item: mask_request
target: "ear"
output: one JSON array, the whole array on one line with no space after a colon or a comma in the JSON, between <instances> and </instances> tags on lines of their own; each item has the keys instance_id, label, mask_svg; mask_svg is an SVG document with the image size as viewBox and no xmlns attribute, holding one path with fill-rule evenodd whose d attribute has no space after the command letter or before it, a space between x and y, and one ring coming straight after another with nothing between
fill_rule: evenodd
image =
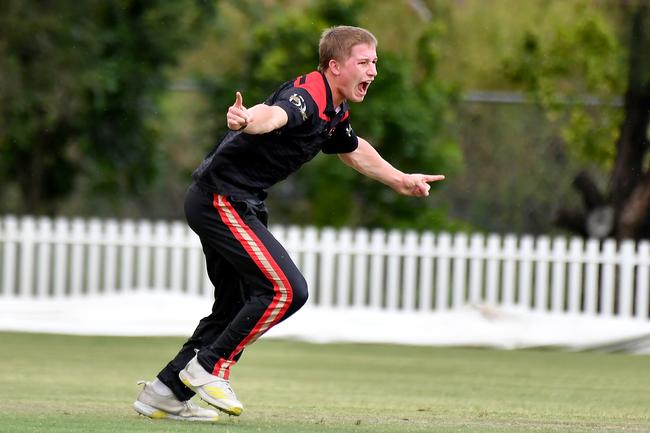
<instances>
[{"instance_id":1,"label":"ear","mask_svg":"<svg viewBox=\"0 0 650 433\"><path fill-rule=\"evenodd\" d=\"M340 73L340 66L338 62L334 59L330 59L328 65L329 69L333 74L334 75L339 75Z\"/></svg>"}]
</instances>

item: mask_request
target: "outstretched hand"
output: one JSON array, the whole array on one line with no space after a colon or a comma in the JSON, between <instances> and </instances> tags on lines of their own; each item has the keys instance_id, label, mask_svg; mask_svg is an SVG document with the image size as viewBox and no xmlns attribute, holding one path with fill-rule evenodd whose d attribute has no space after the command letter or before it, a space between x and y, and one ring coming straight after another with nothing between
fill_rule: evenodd
<instances>
[{"instance_id":1,"label":"outstretched hand","mask_svg":"<svg viewBox=\"0 0 650 433\"><path fill-rule=\"evenodd\" d=\"M235 103L229 107L227 115L227 124L228 128L235 131L240 130L244 128L253 121L253 117L247 108L243 106L243 98L240 92L236 92L236 96Z\"/></svg>"},{"instance_id":2,"label":"outstretched hand","mask_svg":"<svg viewBox=\"0 0 650 433\"><path fill-rule=\"evenodd\" d=\"M395 190L401 194L409 196L423 197L429 195L430 187L429 183L440 181L445 179L444 175L409 174L408 174L404 174L400 183Z\"/></svg>"}]
</instances>

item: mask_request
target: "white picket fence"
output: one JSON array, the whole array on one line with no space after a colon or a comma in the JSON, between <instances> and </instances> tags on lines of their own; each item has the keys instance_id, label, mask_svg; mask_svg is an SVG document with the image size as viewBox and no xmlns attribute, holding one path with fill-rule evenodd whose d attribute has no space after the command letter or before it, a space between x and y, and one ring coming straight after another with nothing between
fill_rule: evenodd
<instances>
[{"instance_id":1,"label":"white picket fence","mask_svg":"<svg viewBox=\"0 0 650 433\"><path fill-rule=\"evenodd\" d=\"M649 320L650 242L622 242L526 236L434 233L430 232L302 228L275 226L271 231L287 249L304 274L310 288L310 303L315 306L346 308L362 307L393 311L428 312L452 310L471 304L516 307L532 311ZM0 218L0 299L55 299L141 291L159 290L211 297L212 288L206 274L199 240L184 222L165 222L30 218Z\"/></svg>"}]
</instances>

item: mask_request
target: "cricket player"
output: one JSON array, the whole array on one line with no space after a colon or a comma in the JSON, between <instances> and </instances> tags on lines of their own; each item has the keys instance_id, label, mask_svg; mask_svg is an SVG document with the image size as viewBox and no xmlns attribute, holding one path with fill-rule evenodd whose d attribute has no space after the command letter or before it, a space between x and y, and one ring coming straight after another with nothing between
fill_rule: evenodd
<instances>
[{"instance_id":1,"label":"cricket player","mask_svg":"<svg viewBox=\"0 0 650 433\"><path fill-rule=\"evenodd\" d=\"M305 280L285 249L267 229L266 190L286 178L319 153L337 154L341 161L364 175L381 182L401 194L420 197L429 196L430 183L444 179L442 175L412 174L403 173L384 160L366 140L356 135L350 121L349 102L362 102L377 74L377 39L368 31L359 27L337 26L324 31L320 40L318 69L285 82L263 103L247 107L241 94L237 91L234 104L227 111L227 124L230 131L211 151L193 174L193 181L185 198L185 214L190 227L200 237L210 279L214 287L214 302L211 313L200 321L194 333L152 382L146 382L134 405L135 411L152 418L210 421L218 420L218 412L189 402L195 394L215 408L231 415L240 415L244 408L230 385L229 374L245 349L273 326L295 313L307 300L308 290Z\"/></svg>"}]
</instances>

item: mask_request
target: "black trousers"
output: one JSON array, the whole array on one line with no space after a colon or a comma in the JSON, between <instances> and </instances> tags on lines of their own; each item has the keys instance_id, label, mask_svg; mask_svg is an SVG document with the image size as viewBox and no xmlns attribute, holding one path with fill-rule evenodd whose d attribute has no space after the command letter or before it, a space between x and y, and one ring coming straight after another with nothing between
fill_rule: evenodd
<instances>
[{"instance_id":1,"label":"black trousers","mask_svg":"<svg viewBox=\"0 0 650 433\"><path fill-rule=\"evenodd\" d=\"M229 378L229 368L238 360L246 346L252 343L271 327L290 316L306 302L308 294L306 281L283 247L267 229L267 213L263 202L252 199L241 199L234 196L229 197L204 191L193 184L187 191L185 202L185 214L190 227L199 235L205 256L209 278L214 286L214 302L211 314L201 319L194 333L184 344L179 352L158 375L159 379L169 387L180 400L185 401L195 394L179 380L178 374L198 351L198 362L209 372L225 379Z\"/></svg>"}]
</instances>

